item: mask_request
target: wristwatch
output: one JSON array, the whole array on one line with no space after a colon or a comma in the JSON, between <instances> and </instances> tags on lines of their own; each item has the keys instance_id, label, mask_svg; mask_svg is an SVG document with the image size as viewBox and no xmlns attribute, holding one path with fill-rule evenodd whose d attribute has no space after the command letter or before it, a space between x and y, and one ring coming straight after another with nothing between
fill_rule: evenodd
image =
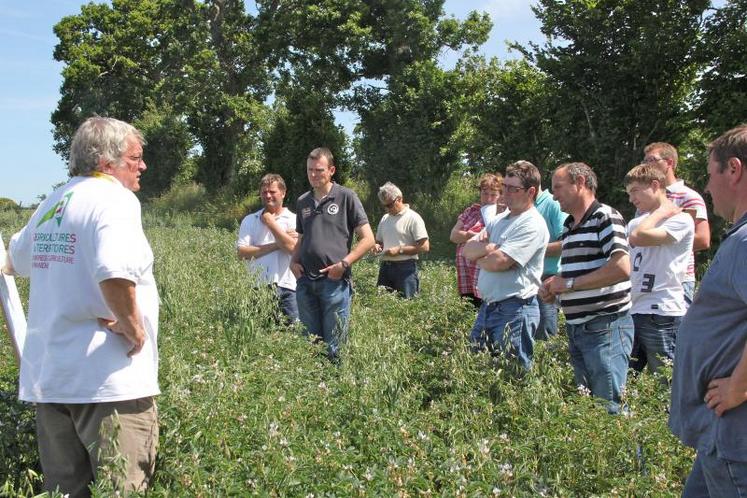
<instances>
[{"instance_id":1,"label":"wristwatch","mask_svg":"<svg viewBox=\"0 0 747 498\"><path fill-rule=\"evenodd\" d=\"M340 262L344 269L349 269L350 267L350 263L349 263L344 259L340 261Z\"/></svg>"},{"instance_id":2,"label":"wristwatch","mask_svg":"<svg viewBox=\"0 0 747 498\"><path fill-rule=\"evenodd\" d=\"M569 291L572 290L575 282L575 278L567 278L565 284L565 289Z\"/></svg>"},{"instance_id":3,"label":"wristwatch","mask_svg":"<svg viewBox=\"0 0 747 498\"><path fill-rule=\"evenodd\" d=\"M400 243L399 248L398 254L402 255L403 253L404 255L404 249L402 243L401 245Z\"/></svg>"}]
</instances>

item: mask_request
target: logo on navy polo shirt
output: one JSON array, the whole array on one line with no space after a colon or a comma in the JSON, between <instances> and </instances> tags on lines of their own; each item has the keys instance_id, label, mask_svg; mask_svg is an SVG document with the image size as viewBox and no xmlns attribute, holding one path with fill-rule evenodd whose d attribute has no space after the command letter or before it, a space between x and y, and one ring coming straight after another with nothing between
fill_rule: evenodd
<instances>
[{"instance_id":1,"label":"logo on navy polo shirt","mask_svg":"<svg viewBox=\"0 0 747 498\"><path fill-rule=\"evenodd\" d=\"M328 214L332 215L336 215L337 214L339 210L339 206L337 204L333 203L331 203L327 208L327 210Z\"/></svg>"},{"instance_id":2,"label":"logo on navy polo shirt","mask_svg":"<svg viewBox=\"0 0 747 498\"><path fill-rule=\"evenodd\" d=\"M311 208L305 207L303 208L302 209L302 218L304 219L310 216L311 214Z\"/></svg>"}]
</instances>

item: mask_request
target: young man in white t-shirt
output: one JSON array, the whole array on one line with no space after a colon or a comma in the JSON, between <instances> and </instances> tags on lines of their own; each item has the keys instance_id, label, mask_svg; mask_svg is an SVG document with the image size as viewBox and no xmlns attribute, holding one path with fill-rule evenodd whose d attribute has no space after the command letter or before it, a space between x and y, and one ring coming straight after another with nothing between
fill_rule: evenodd
<instances>
[{"instance_id":1,"label":"young man in white t-shirt","mask_svg":"<svg viewBox=\"0 0 747 498\"><path fill-rule=\"evenodd\" d=\"M676 170L678 163L678 156L677 149L670 144L662 142L648 144L644 149L644 163L655 165L665 176L664 182L667 198L671 200L674 205L693 215L695 226L695 232L693 246L693 251L690 255L686 275L683 281L683 287L688 308L693 299L695 288L695 253L709 249L710 245L710 229L706 205L702 196L691 188L685 185L684 181L676 177Z\"/></svg>"},{"instance_id":2,"label":"young man in white t-shirt","mask_svg":"<svg viewBox=\"0 0 747 498\"><path fill-rule=\"evenodd\" d=\"M256 275L263 283L272 286L277 295L281 312L286 316L289 322L298 321L298 309L296 297L296 279L290 269L291 258L298 237L295 231L296 214L282 205L286 192L286 185L282 177L276 174L266 174L260 181L260 192L263 208L246 216L241 223L237 244L238 257L246 261L247 270L250 275Z\"/></svg>"},{"instance_id":3,"label":"young man in white t-shirt","mask_svg":"<svg viewBox=\"0 0 747 498\"><path fill-rule=\"evenodd\" d=\"M653 164L641 164L629 171L624 181L631 202L641 214L628 223L627 232L630 246L632 314L635 327L634 346L630 366L640 371L647 364L651 372L657 371L664 359L673 360L676 332L682 317L687 309L682 283L686 275L694 238L694 221L691 215L683 211L667 198L664 174Z\"/></svg>"}]
</instances>

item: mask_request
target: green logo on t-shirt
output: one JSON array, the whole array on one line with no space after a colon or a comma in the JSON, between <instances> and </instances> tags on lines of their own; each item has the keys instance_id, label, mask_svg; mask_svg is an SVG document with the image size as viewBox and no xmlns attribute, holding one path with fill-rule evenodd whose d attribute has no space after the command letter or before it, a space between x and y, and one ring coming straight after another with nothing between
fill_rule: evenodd
<instances>
[{"instance_id":1,"label":"green logo on t-shirt","mask_svg":"<svg viewBox=\"0 0 747 498\"><path fill-rule=\"evenodd\" d=\"M70 199L73 194L73 191L69 192L58 202L48 211L43 215L39 221L36 226L37 227L48 221L53 219L57 221L58 226L60 225L63 218L66 207Z\"/></svg>"}]
</instances>

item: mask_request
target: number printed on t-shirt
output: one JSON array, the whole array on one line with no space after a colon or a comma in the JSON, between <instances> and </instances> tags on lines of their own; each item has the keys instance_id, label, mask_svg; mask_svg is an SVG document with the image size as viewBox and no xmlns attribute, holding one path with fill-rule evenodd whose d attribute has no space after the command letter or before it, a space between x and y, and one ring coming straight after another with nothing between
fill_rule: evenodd
<instances>
[{"instance_id":1,"label":"number printed on t-shirt","mask_svg":"<svg viewBox=\"0 0 747 498\"><path fill-rule=\"evenodd\" d=\"M644 273L643 276L641 288L641 293L648 293L652 292L655 282L656 274Z\"/></svg>"}]
</instances>

